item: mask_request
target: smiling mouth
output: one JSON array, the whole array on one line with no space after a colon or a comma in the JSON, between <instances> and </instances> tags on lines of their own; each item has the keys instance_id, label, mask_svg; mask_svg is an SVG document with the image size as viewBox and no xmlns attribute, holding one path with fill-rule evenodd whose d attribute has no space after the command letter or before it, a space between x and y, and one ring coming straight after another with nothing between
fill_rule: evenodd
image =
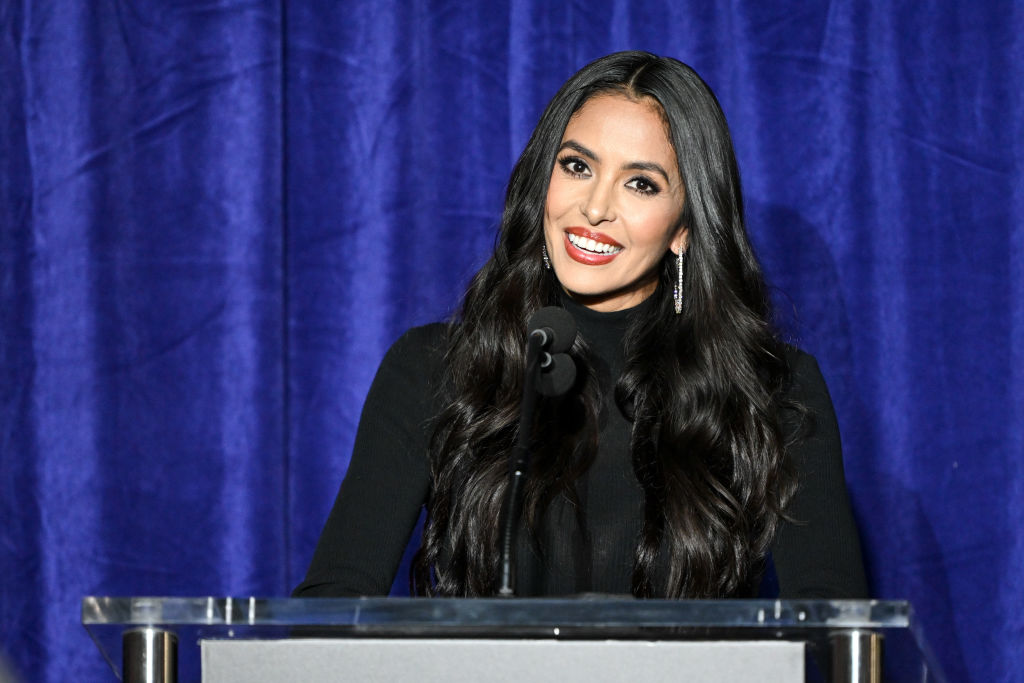
<instances>
[{"instance_id":1,"label":"smiling mouth","mask_svg":"<svg viewBox=\"0 0 1024 683\"><path fill-rule=\"evenodd\" d=\"M609 255L616 254L624 249L622 246L613 240L604 241L600 239L594 239L595 233L584 234L584 231L579 229L568 229L565 234L568 240L572 245L579 249L593 254L602 255Z\"/></svg>"},{"instance_id":2,"label":"smiling mouth","mask_svg":"<svg viewBox=\"0 0 1024 683\"><path fill-rule=\"evenodd\" d=\"M578 263L588 266L603 266L609 264L615 260L619 253L623 252L624 247L613 239L602 233L575 226L565 229L564 234L564 249L569 258Z\"/></svg>"},{"instance_id":3,"label":"smiling mouth","mask_svg":"<svg viewBox=\"0 0 1024 683\"><path fill-rule=\"evenodd\" d=\"M567 236L570 242L579 249L596 254L613 254L622 250L622 247L616 247L609 244L598 242L592 239L578 236L567 232Z\"/></svg>"}]
</instances>

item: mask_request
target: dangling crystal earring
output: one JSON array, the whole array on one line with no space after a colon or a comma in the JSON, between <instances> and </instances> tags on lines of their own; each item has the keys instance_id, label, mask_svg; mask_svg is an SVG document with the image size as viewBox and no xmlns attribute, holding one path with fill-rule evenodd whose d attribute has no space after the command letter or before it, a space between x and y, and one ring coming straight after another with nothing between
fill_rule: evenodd
<instances>
[{"instance_id":1,"label":"dangling crystal earring","mask_svg":"<svg viewBox=\"0 0 1024 683\"><path fill-rule=\"evenodd\" d=\"M674 309L676 316L682 313L682 286L683 256L684 252L681 247L677 256L677 281L673 293Z\"/></svg>"},{"instance_id":2,"label":"dangling crystal earring","mask_svg":"<svg viewBox=\"0 0 1024 683\"><path fill-rule=\"evenodd\" d=\"M542 246L542 256L545 269L550 270L551 266L547 250L546 249L546 244Z\"/></svg>"}]
</instances>

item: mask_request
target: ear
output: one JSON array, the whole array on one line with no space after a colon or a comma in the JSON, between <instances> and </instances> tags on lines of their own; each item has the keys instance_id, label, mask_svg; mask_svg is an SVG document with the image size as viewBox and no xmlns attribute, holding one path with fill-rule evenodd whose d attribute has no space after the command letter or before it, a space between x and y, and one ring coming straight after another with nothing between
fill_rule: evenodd
<instances>
[{"instance_id":1,"label":"ear","mask_svg":"<svg viewBox=\"0 0 1024 683\"><path fill-rule=\"evenodd\" d=\"M673 238L669 248L674 254L678 255L680 251L685 252L688 247L688 228L684 226L681 227Z\"/></svg>"}]
</instances>

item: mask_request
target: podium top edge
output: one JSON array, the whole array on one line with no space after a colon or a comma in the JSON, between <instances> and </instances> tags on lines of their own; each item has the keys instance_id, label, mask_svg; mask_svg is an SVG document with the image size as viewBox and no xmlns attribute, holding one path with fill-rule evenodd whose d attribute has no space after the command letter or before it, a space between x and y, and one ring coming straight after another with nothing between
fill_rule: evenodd
<instances>
[{"instance_id":1,"label":"podium top edge","mask_svg":"<svg viewBox=\"0 0 1024 683\"><path fill-rule=\"evenodd\" d=\"M345 627L362 629L407 627L456 628L502 627L559 628L606 626L649 628L853 629L909 628L913 617L910 602L894 600L640 600L624 596L585 596L569 598L406 598L377 597L345 598L177 597L142 597L88 596L82 599L81 618L85 626L157 627L179 625L212 626L288 626Z\"/></svg>"}]
</instances>

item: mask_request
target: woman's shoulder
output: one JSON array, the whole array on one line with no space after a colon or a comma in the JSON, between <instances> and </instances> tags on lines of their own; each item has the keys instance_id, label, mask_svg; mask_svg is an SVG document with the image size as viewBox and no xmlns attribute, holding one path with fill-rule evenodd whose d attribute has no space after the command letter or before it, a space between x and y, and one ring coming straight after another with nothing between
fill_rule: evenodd
<instances>
[{"instance_id":1,"label":"woman's shoulder","mask_svg":"<svg viewBox=\"0 0 1024 683\"><path fill-rule=\"evenodd\" d=\"M817 359L811 354L796 346L789 344L783 344L783 354L788 376L785 386L785 393L790 397L802 403L819 401L823 398L828 400L829 406L831 404L826 383Z\"/></svg>"},{"instance_id":2,"label":"woman's shoulder","mask_svg":"<svg viewBox=\"0 0 1024 683\"><path fill-rule=\"evenodd\" d=\"M443 323L433 323L408 329L391 345L379 365L363 410L374 415L399 414L396 423L405 424L407 420L416 425L432 416L436 409L444 374L444 360L448 325Z\"/></svg>"},{"instance_id":3,"label":"woman's shoulder","mask_svg":"<svg viewBox=\"0 0 1024 683\"><path fill-rule=\"evenodd\" d=\"M394 353L413 356L421 355L426 356L444 352L451 324L443 322L435 322L413 327L406 330L392 345L388 353Z\"/></svg>"},{"instance_id":4,"label":"woman's shoulder","mask_svg":"<svg viewBox=\"0 0 1024 683\"><path fill-rule=\"evenodd\" d=\"M390 347L381 362L377 375L400 380L436 384L443 368L448 336L450 328L450 323L437 322L407 329Z\"/></svg>"},{"instance_id":5,"label":"woman's shoulder","mask_svg":"<svg viewBox=\"0 0 1024 683\"><path fill-rule=\"evenodd\" d=\"M788 367L788 375L781 395L783 399L781 418L783 428L789 442L797 446L790 449L799 464L814 461L822 452L833 453L840 458L839 430L831 395L820 367L814 355L788 344L785 348L785 360Z\"/></svg>"},{"instance_id":6,"label":"woman's shoulder","mask_svg":"<svg viewBox=\"0 0 1024 683\"><path fill-rule=\"evenodd\" d=\"M810 368L817 368L817 360L812 354L797 346L791 343L783 343L782 346L784 359L791 372L795 372L799 370L807 371Z\"/></svg>"}]
</instances>

